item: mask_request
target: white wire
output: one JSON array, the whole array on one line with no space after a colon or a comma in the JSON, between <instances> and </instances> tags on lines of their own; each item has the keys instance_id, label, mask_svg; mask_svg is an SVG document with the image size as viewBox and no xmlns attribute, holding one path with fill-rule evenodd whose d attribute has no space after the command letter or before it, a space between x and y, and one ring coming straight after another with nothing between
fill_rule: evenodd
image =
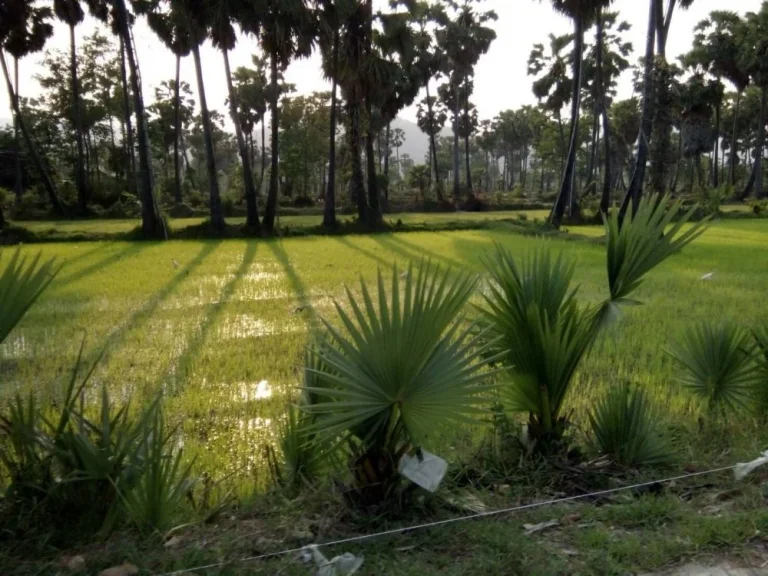
<instances>
[{"instance_id":1,"label":"white wire","mask_svg":"<svg viewBox=\"0 0 768 576\"><path fill-rule=\"evenodd\" d=\"M328 547L367 540L379 537L414 531L464 521L488 517L525 510L620 492L665 483L731 470L737 465L729 466L692 473L615 488L602 490L590 493L559 498L547 501L531 503L514 507L483 512L416 525L403 527L316 544L318 548ZM305 546L269 553L183 569L161 574L160 576L174 576L191 572L226 566L233 564L261 560L301 552Z\"/></svg>"}]
</instances>

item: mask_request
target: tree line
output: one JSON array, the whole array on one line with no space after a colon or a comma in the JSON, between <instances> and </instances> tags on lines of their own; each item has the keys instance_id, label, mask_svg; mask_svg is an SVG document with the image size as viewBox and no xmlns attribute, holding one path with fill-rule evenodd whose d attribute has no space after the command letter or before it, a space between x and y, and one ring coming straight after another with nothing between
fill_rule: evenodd
<instances>
[{"instance_id":1,"label":"tree line","mask_svg":"<svg viewBox=\"0 0 768 576\"><path fill-rule=\"evenodd\" d=\"M644 55L638 60L625 36L631 26L610 10L611 0L552 0L553 7L573 20L573 31L532 46L527 69L537 103L481 120L472 99L475 67L495 39L495 13L482 7L483 0L392 0L387 10L374 12L371 0L266 0L256 3L233 0L55 0L51 3L8 0L0 13L0 59L14 114L12 133L0 134L0 144L14 150L14 189L18 202L24 190L21 159L26 157L53 213L86 216L95 202L134 197L139 201L144 235L155 236L162 232L161 206L206 205L213 228L222 229L232 201L245 204L246 228L255 235L273 235L281 196L308 203L323 200L323 225L335 226L339 193L344 193L362 223L375 228L389 204L391 188L399 182L416 190L422 203L429 194L439 209L477 208L481 193L555 194L550 221L558 227L565 217L580 220L585 203L606 214L616 202L622 214L639 200L645 187L660 193L729 186L734 197L762 196L768 30L768 2L756 13L714 12L697 26L691 51L676 62L667 61L666 44L676 8L688 8L694 0L649 0L648 32ZM156 88L152 104L146 105L131 28L142 18L176 57L175 75ZM47 50L39 80L43 95L32 100L18 93L19 59L44 49L57 21L69 27L69 53ZM221 54L228 92L227 113L235 134L226 131L223 115L207 106L199 46L209 40ZM298 97L282 77L290 62L319 51L331 90ZM416 103L419 126L430 143L424 159L399 158L404 135L391 127L399 112ZM231 70L228 54L238 42L253 41L261 49L250 66ZM87 11L105 27L77 45L76 32ZM632 68L636 92L627 100L616 100L619 76ZM180 76L181 58L194 58L196 95Z\"/></svg>"}]
</instances>

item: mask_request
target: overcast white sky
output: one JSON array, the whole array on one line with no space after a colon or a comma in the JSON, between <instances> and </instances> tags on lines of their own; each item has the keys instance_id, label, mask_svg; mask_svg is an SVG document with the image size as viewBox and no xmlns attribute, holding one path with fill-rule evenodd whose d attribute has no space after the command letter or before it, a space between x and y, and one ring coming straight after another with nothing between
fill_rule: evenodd
<instances>
[{"instance_id":1,"label":"overcast white sky","mask_svg":"<svg viewBox=\"0 0 768 576\"><path fill-rule=\"evenodd\" d=\"M491 118L502 110L535 103L531 90L531 80L526 74L526 64L532 45L537 42L546 42L549 33L561 34L570 31L569 21L553 11L548 1L528 0L485 0L485 6L496 11L500 19L494 24L498 37L487 54L480 60L476 72L474 101L482 118ZM689 11L675 11L668 47L668 56L675 57L689 49L695 25L713 10L720 9L736 10L742 13L758 10L762 0L697 0ZM144 85L144 96L150 100L156 86L163 80L173 78L175 60L141 20L134 31ZM207 44L201 52L208 105L225 113L226 86L221 54ZM633 26L629 36L635 47L635 59L642 54L647 26L648 0L616 0L613 7ZM318 55L291 64L286 75L288 81L296 84L299 93L330 89L321 74ZM34 96L40 90L33 77L39 70L40 55L34 55L21 63L21 96ZM233 68L250 64L250 55L259 50L254 38L243 37L229 57ZM67 28L59 23L48 47L67 49L69 40ZM197 98L193 60L191 56L182 61L182 80L189 82ZM8 96L4 86L0 93L0 117L10 117ZM79 38L92 33L95 25L89 18L78 30ZM624 77L619 96L626 97L631 94L630 77ZM401 113L404 118L415 120L415 106ZM375 9L386 9L388 0L374 0Z\"/></svg>"}]
</instances>

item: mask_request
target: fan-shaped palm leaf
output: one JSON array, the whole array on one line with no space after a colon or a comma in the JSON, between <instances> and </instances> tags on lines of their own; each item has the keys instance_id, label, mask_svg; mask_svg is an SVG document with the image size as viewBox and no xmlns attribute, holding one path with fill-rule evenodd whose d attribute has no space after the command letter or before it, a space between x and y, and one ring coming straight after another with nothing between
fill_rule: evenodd
<instances>
[{"instance_id":1,"label":"fan-shaped palm leaf","mask_svg":"<svg viewBox=\"0 0 768 576\"><path fill-rule=\"evenodd\" d=\"M628 385L611 388L599 402L589 417L592 431L591 443L598 452L608 456L616 463L627 466L656 465L668 463L671 458L671 451L668 444L664 442L658 431L656 411L643 390L639 389L632 390Z\"/></svg>"},{"instance_id":2,"label":"fan-shaped palm leaf","mask_svg":"<svg viewBox=\"0 0 768 576\"><path fill-rule=\"evenodd\" d=\"M477 355L496 343L494 341L478 348L479 339L473 325L464 323L462 311L476 284L476 277L465 274L452 275L428 263L423 263L417 268L410 266L402 283L397 265L393 268L391 287L388 294L382 272L378 273L378 298L374 299L366 283L361 281L359 297L347 289L351 313L335 303L343 328L338 328L325 321L327 337L317 343L314 351L321 364L307 370L318 376L323 385L311 384L304 390L321 396L322 400L306 408L322 416L317 426L327 435L351 434L370 447L394 455L410 444L418 444L437 427L463 420L478 412L478 396L489 373L482 369L495 358Z\"/></svg>"},{"instance_id":3,"label":"fan-shaped palm leaf","mask_svg":"<svg viewBox=\"0 0 768 576\"><path fill-rule=\"evenodd\" d=\"M725 323L717 325L702 323L687 330L679 341L670 346L669 353L684 371L679 381L699 397L706 400L710 409L737 411L751 407L753 401L759 374L751 354L752 345L747 331L739 327Z\"/></svg>"},{"instance_id":4,"label":"fan-shaped palm leaf","mask_svg":"<svg viewBox=\"0 0 768 576\"><path fill-rule=\"evenodd\" d=\"M52 280L57 271L54 266L54 260L49 260L41 264L39 254L30 260L26 257L22 257L17 249L0 277L0 343L4 340Z\"/></svg>"},{"instance_id":5,"label":"fan-shaped palm leaf","mask_svg":"<svg viewBox=\"0 0 768 576\"><path fill-rule=\"evenodd\" d=\"M578 306L575 300L576 291L571 286L574 267L563 260L561 256L554 260L547 251L535 253L524 261L522 268L518 267L512 256L501 247L497 247L496 253L485 262L492 281L485 296L486 306L481 311L489 325L488 335L497 340L494 352L503 353L502 361L508 369L512 382L502 390L507 407L514 411L526 411L534 413L546 432L552 432L573 374L597 330L593 308Z\"/></svg>"},{"instance_id":6,"label":"fan-shaped palm leaf","mask_svg":"<svg viewBox=\"0 0 768 576\"><path fill-rule=\"evenodd\" d=\"M696 211L696 207L679 217L682 205L679 201L671 205L668 197L661 198L652 195L642 199L634 216L628 217L622 224L618 210L605 219L604 223L606 232L607 266L611 303L627 302L629 294L635 290L641 283L645 274L669 257L700 236L706 229L707 220L692 224L688 229L682 230Z\"/></svg>"}]
</instances>

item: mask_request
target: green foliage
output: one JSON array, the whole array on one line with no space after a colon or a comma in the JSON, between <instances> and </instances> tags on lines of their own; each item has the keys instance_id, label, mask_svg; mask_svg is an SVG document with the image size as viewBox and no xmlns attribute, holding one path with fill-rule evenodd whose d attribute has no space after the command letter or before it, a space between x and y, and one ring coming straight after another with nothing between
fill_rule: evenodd
<instances>
[{"instance_id":1,"label":"green foliage","mask_svg":"<svg viewBox=\"0 0 768 576\"><path fill-rule=\"evenodd\" d=\"M478 358L476 353L484 353L496 344L493 340L481 346L475 324L465 324L462 311L476 284L476 277L463 273L453 274L423 261L417 268L410 266L402 281L399 268L393 267L391 286L388 293L381 270L378 275L378 298L373 298L366 283L361 280L359 298L347 289L350 313L336 302L336 309L344 330L324 321L327 337L318 341L313 351L321 364L308 370L317 375L321 383L308 386L304 390L321 398L307 409L320 416L316 428L328 437L340 436L349 438L353 451L353 469L357 488L367 492L365 500L382 501L392 497L399 484L397 469L399 459L413 448L419 449L431 433L458 422L473 422L469 417L478 413L481 400L478 396L486 388L483 384L490 374L484 368L496 358Z\"/></svg>"},{"instance_id":2,"label":"green foliage","mask_svg":"<svg viewBox=\"0 0 768 576\"><path fill-rule=\"evenodd\" d=\"M189 481L189 468L180 469L180 454L169 447L169 436L164 434L159 398L147 406L135 417L130 416L128 404L116 411L105 385L102 389L96 417L92 417L85 405L87 385L94 368L78 383L82 359L82 349L60 404L48 409L39 406L33 393L26 400L19 395L0 418L0 461L9 472L10 482L5 494L6 500L25 514L47 518L57 524L64 521L70 526L89 532L100 530L104 534L114 527L124 508L130 519L143 529L165 527L178 507Z\"/></svg>"},{"instance_id":3,"label":"green foliage","mask_svg":"<svg viewBox=\"0 0 768 576\"><path fill-rule=\"evenodd\" d=\"M301 488L312 483L320 478L332 451L323 438L319 438L315 425L319 415L311 411L311 406L318 401L318 394L308 390L323 388L322 371L329 371L311 347L305 352L304 387L298 405L289 404L285 420L280 424L278 432L281 460L276 459L274 449L267 447L268 461L274 482L289 493L295 493Z\"/></svg>"},{"instance_id":4,"label":"green foliage","mask_svg":"<svg viewBox=\"0 0 768 576\"><path fill-rule=\"evenodd\" d=\"M481 311L490 327L488 333L497 340L496 353L503 351L502 362L509 376L501 394L509 410L529 413L529 437L544 451L560 445L567 423L561 409L581 360L606 322L619 315L619 305L636 302L628 298L641 283L646 273L701 234L705 228L701 222L684 231L680 230L693 211L672 224L679 212L680 203L669 206L667 200L651 196L642 200L635 215L621 223L616 212L605 221L608 279L611 297L597 306L581 304L576 299L577 289L572 286L574 266L565 262L561 256L554 260L546 251L535 253L518 266L511 254L498 246L495 255L485 262L491 281L485 296L485 306Z\"/></svg>"},{"instance_id":5,"label":"green foliage","mask_svg":"<svg viewBox=\"0 0 768 576\"><path fill-rule=\"evenodd\" d=\"M663 441L659 433L658 415L644 390L637 388L632 390L627 384L609 389L589 416L592 435L591 442L596 451L611 458L615 463L626 466L639 466L664 464L669 462L672 455L670 447Z\"/></svg>"},{"instance_id":6,"label":"green foliage","mask_svg":"<svg viewBox=\"0 0 768 576\"><path fill-rule=\"evenodd\" d=\"M695 395L706 402L711 412L717 411L721 413L742 411L752 407L758 374L751 352L752 345L749 333L740 327L727 323L716 324L702 323L687 329L679 340L670 347L669 353L682 369L684 374L678 380Z\"/></svg>"},{"instance_id":7,"label":"green foliage","mask_svg":"<svg viewBox=\"0 0 768 576\"><path fill-rule=\"evenodd\" d=\"M574 266L565 262L561 256L554 260L547 251L535 253L519 267L512 256L498 246L495 256L486 260L486 266L491 280L482 313L490 327L488 333L496 342L496 354L506 350L502 360L511 380L502 387L501 393L508 410L531 413L531 424L533 434L548 436L554 441L561 436L565 425L560 412L573 375L584 353L596 334L597 324L592 310L577 303L575 289L571 288Z\"/></svg>"},{"instance_id":8,"label":"green foliage","mask_svg":"<svg viewBox=\"0 0 768 576\"><path fill-rule=\"evenodd\" d=\"M716 188L704 188L700 190L698 202L704 214L708 216L719 214L722 203L728 199L733 197L734 193L733 187L729 185L723 185Z\"/></svg>"},{"instance_id":9,"label":"green foliage","mask_svg":"<svg viewBox=\"0 0 768 576\"><path fill-rule=\"evenodd\" d=\"M701 235L706 229L706 222L700 222L684 229L685 224L690 220L696 211L696 207L690 209L687 213L680 215L682 205L680 201L671 204L668 197L660 198L654 194L641 199L636 214L622 224L618 212L614 211L605 221L608 277L611 303L637 303L626 298L640 285L645 274Z\"/></svg>"},{"instance_id":10,"label":"green foliage","mask_svg":"<svg viewBox=\"0 0 768 576\"><path fill-rule=\"evenodd\" d=\"M17 250L0 276L0 342L4 341L8 335L48 285L59 270L55 268L53 259L41 263L41 255L37 254L34 258L22 257L20 251Z\"/></svg>"},{"instance_id":11,"label":"green foliage","mask_svg":"<svg viewBox=\"0 0 768 576\"><path fill-rule=\"evenodd\" d=\"M158 411L148 423L143 448L142 456L144 467L138 482L126 492L121 494L122 505L130 521L141 531L163 531L172 526L173 521L178 518L185 500L189 496L194 485L194 481L191 474L192 463L182 465L182 452L172 447L173 433L166 433L162 412Z\"/></svg>"},{"instance_id":12,"label":"green foliage","mask_svg":"<svg viewBox=\"0 0 768 576\"><path fill-rule=\"evenodd\" d=\"M758 412L762 415L768 414L768 326L763 326L753 332L753 336L756 344L755 353L755 359L759 368L758 376L759 380L758 389Z\"/></svg>"}]
</instances>

